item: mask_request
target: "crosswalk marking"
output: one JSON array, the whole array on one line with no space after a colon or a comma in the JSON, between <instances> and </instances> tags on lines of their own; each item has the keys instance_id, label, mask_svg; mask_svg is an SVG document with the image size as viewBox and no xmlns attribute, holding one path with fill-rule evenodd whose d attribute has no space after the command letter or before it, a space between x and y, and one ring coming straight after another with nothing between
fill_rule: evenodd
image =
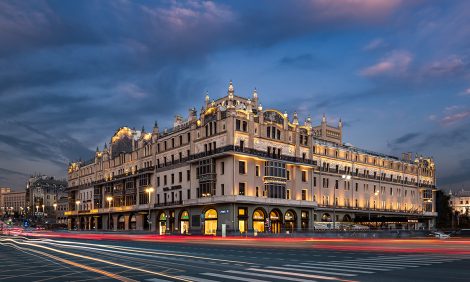
<instances>
[{"instance_id":1,"label":"crosswalk marking","mask_svg":"<svg viewBox=\"0 0 470 282\"><path fill-rule=\"evenodd\" d=\"M384 261L391 261L410 262L449 262L459 260L457 259L427 259L421 258L423 259L417 258L369 258L365 259L357 259L353 261L379 261L377 260ZM354 260L350 260L348 261L352 261Z\"/></svg>"},{"instance_id":2,"label":"crosswalk marking","mask_svg":"<svg viewBox=\"0 0 470 282\"><path fill-rule=\"evenodd\" d=\"M359 266L341 265L335 265L335 267L348 268L357 269L357 268L365 270L386 271L390 271L390 269L377 268L371 267ZM301 264L308 265L312 265L317 266L315 265L327 267L329 265L326 263L314 263L316 264L310 263L303 263Z\"/></svg>"},{"instance_id":3,"label":"crosswalk marking","mask_svg":"<svg viewBox=\"0 0 470 282\"><path fill-rule=\"evenodd\" d=\"M353 263L361 265L364 264L368 264L383 265L388 266L386 265L397 266L406 266L404 267L413 266L425 266L432 265L429 263L417 263L411 262L391 261L364 261L366 262L360 261L344 261L342 262L337 262L340 263Z\"/></svg>"},{"instance_id":4,"label":"crosswalk marking","mask_svg":"<svg viewBox=\"0 0 470 282\"><path fill-rule=\"evenodd\" d=\"M370 263L366 264L362 263L360 264L356 262L338 262L332 263L328 262L324 262L321 264L328 265L349 265L361 267L365 265L365 266L369 266L385 268L392 269L401 269L404 267L396 266L385 265L378 263Z\"/></svg>"},{"instance_id":5,"label":"crosswalk marking","mask_svg":"<svg viewBox=\"0 0 470 282\"><path fill-rule=\"evenodd\" d=\"M271 269L276 269L294 271L301 271L309 273L314 273L330 275L342 276L349 277L353 277L358 275L356 274L349 273L333 272L319 270L305 269L298 269L290 267L283 267L269 266L266 268Z\"/></svg>"},{"instance_id":6,"label":"crosswalk marking","mask_svg":"<svg viewBox=\"0 0 470 282\"><path fill-rule=\"evenodd\" d=\"M278 280L297 282L307 282L317 280L330 280L346 282L350 282L357 276L389 271L400 270L410 268L416 268L465 259L461 257L414 255L392 256L370 256L355 259L346 256L345 260L335 260L311 261L286 259L283 265L260 266L258 267L254 266L244 269L231 269L220 272L212 272L198 273L198 276L205 276L211 279L202 278L191 276L177 276L180 278L198 282L213 282L233 280L234 281L259 282ZM167 282L167 280L155 279L148 279L149 282Z\"/></svg>"},{"instance_id":7,"label":"crosswalk marking","mask_svg":"<svg viewBox=\"0 0 470 282\"><path fill-rule=\"evenodd\" d=\"M215 273L202 273L200 274L210 276L217 277L227 279L235 280L239 281L240 279L240 277L228 275ZM253 279L249 278L243 278L243 281L252 282L265 282L266 280Z\"/></svg>"},{"instance_id":8,"label":"crosswalk marking","mask_svg":"<svg viewBox=\"0 0 470 282\"><path fill-rule=\"evenodd\" d=\"M390 267L411 267L415 266L417 267L421 265L430 265L430 263L412 263L396 261L386 261L376 260L374 261L345 261L333 262L331 263L338 264L352 264L361 266L362 265L372 265Z\"/></svg>"},{"instance_id":9,"label":"crosswalk marking","mask_svg":"<svg viewBox=\"0 0 470 282\"><path fill-rule=\"evenodd\" d=\"M268 278L284 280L285 281L307 282L311 282L315 280L307 279L309 280L304 279L291 277L287 277L283 276L282 278L279 276L266 274L260 273L246 272L231 270L227 271L224 272L226 272L235 274L252 276ZM243 280L241 276L239 280Z\"/></svg>"},{"instance_id":10,"label":"crosswalk marking","mask_svg":"<svg viewBox=\"0 0 470 282\"><path fill-rule=\"evenodd\" d=\"M283 266L292 267L302 268L311 269L325 269L325 266L314 266L296 265L287 264ZM360 270L350 269L340 269L342 271L358 273L369 274L371 274L375 272L369 271ZM337 267L337 266L333 269L343 268L341 267Z\"/></svg>"},{"instance_id":11,"label":"crosswalk marking","mask_svg":"<svg viewBox=\"0 0 470 282\"><path fill-rule=\"evenodd\" d=\"M350 280L344 280L338 277L334 277L318 275L307 274L301 273L297 273L282 271L269 269L249 268L247 270L262 272L264 272L276 274L281 274L285 275L302 277L318 279L329 280L348 281Z\"/></svg>"},{"instance_id":12,"label":"crosswalk marking","mask_svg":"<svg viewBox=\"0 0 470 282\"><path fill-rule=\"evenodd\" d=\"M195 277L189 276L179 276L179 278L187 279L192 281L199 282L217 282L219 281L207 279Z\"/></svg>"}]
</instances>

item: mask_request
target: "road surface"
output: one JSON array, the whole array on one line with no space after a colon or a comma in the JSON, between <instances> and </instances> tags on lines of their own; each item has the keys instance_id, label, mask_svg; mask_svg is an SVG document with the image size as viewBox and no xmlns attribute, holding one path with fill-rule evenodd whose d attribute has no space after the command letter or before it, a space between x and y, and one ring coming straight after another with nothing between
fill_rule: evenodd
<instances>
[{"instance_id":1,"label":"road surface","mask_svg":"<svg viewBox=\"0 0 470 282\"><path fill-rule=\"evenodd\" d=\"M390 240L297 240L223 240L183 239L150 241L108 240L104 237L100 240L84 240L75 238L43 237L28 238L20 236L0 236L0 281L146 281L153 282L176 281L198 281L202 282L225 281L246 281L250 282L275 281L468 281L470 275L470 252L462 251L469 249L467 241L456 241L443 247L439 240L423 240L417 242ZM409 246L403 249L397 246ZM410 245L417 247L411 250ZM362 246L374 247L368 249Z\"/></svg>"}]
</instances>

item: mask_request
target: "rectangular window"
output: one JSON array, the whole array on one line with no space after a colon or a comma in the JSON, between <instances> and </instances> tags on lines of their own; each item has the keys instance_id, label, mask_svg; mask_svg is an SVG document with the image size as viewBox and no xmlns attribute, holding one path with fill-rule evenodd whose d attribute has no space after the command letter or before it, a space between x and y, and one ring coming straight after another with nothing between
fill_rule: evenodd
<instances>
[{"instance_id":1,"label":"rectangular window","mask_svg":"<svg viewBox=\"0 0 470 282\"><path fill-rule=\"evenodd\" d=\"M286 170L287 180L290 180L290 170Z\"/></svg>"},{"instance_id":2,"label":"rectangular window","mask_svg":"<svg viewBox=\"0 0 470 282\"><path fill-rule=\"evenodd\" d=\"M183 176L181 175L183 175L181 171L179 173L179 183L181 183L183 178Z\"/></svg>"},{"instance_id":3,"label":"rectangular window","mask_svg":"<svg viewBox=\"0 0 470 282\"><path fill-rule=\"evenodd\" d=\"M236 122L236 130L239 131L241 130L241 121L237 119Z\"/></svg>"},{"instance_id":4,"label":"rectangular window","mask_svg":"<svg viewBox=\"0 0 470 282\"><path fill-rule=\"evenodd\" d=\"M190 181L190 170L187 170L187 181Z\"/></svg>"},{"instance_id":5,"label":"rectangular window","mask_svg":"<svg viewBox=\"0 0 470 282\"><path fill-rule=\"evenodd\" d=\"M157 177L157 187L161 186L160 185L160 177Z\"/></svg>"},{"instance_id":6,"label":"rectangular window","mask_svg":"<svg viewBox=\"0 0 470 282\"><path fill-rule=\"evenodd\" d=\"M164 175L164 185L167 185L167 175Z\"/></svg>"},{"instance_id":7,"label":"rectangular window","mask_svg":"<svg viewBox=\"0 0 470 282\"><path fill-rule=\"evenodd\" d=\"M256 168L255 175L259 177L260 175L260 166L258 165L256 165Z\"/></svg>"},{"instance_id":8,"label":"rectangular window","mask_svg":"<svg viewBox=\"0 0 470 282\"><path fill-rule=\"evenodd\" d=\"M307 180L307 171L302 171L302 182L306 182Z\"/></svg>"},{"instance_id":9,"label":"rectangular window","mask_svg":"<svg viewBox=\"0 0 470 282\"><path fill-rule=\"evenodd\" d=\"M259 197L259 188L257 185L256 190L256 197Z\"/></svg>"},{"instance_id":10,"label":"rectangular window","mask_svg":"<svg viewBox=\"0 0 470 282\"><path fill-rule=\"evenodd\" d=\"M317 179L315 176L313 179L313 186L316 187L317 183L316 184Z\"/></svg>"},{"instance_id":11,"label":"rectangular window","mask_svg":"<svg viewBox=\"0 0 470 282\"><path fill-rule=\"evenodd\" d=\"M221 175L223 175L225 171L224 162L221 162Z\"/></svg>"},{"instance_id":12,"label":"rectangular window","mask_svg":"<svg viewBox=\"0 0 470 282\"><path fill-rule=\"evenodd\" d=\"M302 191L302 200L305 200L303 201L307 200L307 191L308 190L304 189Z\"/></svg>"},{"instance_id":13,"label":"rectangular window","mask_svg":"<svg viewBox=\"0 0 470 282\"><path fill-rule=\"evenodd\" d=\"M171 184L174 184L175 178L173 172L171 175Z\"/></svg>"},{"instance_id":14,"label":"rectangular window","mask_svg":"<svg viewBox=\"0 0 470 282\"><path fill-rule=\"evenodd\" d=\"M190 189L187 189L187 199L191 199Z\"/></svg>"},{"instance_id":15,"label":"rectangular window","mask_svg":"<svg viewBox=\"0 0 470 282\"><path fill-rule=\"evenodd\" d=\"M221 184L221 195L223 196L225 193L224 184Z\"/></svg>"},{"instance_id":16,"label":"rectangular window","mask_svg":"<svg viewBox=\"0 0 470 282\"><path fill-rule=\"evenodd\" d=\"M245 183L239 183L239 195L245 195Z\"/></svg>"},{"instance_id":17,"label":"rectangular window","mask_svg":"<svg viewBox=\"0 0 470 282\"><path fill-rule=\"evenodd\" d=\"M287 197L287 199L291 199L290 191L291 193L290 189L287 189L286 191L287 195L286 193Z\"/></svg>"},{"instance_id":18,"label":"rectangular window","mask_svg":"<svg viewBox=\"0 0 470 282\"><path fill-rule=\"evenodd\" d=\"M246 174L246 162L244 161L239 161L239 174Z\"/></svg>"}]
</instances>

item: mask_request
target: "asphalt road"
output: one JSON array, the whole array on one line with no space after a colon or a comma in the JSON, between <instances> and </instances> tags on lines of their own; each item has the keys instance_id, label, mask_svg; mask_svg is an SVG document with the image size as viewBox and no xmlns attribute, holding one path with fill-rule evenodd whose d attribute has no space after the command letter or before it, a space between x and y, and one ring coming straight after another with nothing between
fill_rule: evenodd
<instances>
[{"instance_id":1,"label":"asphalt road","mask_svg":"<svg viewBox=\"0 0 470 282\"><path fill-rule=\"evenodd\" d=\"M50 238L29 238L6 236L0 236L0 281L147 281L151 282L172 281L198 281L202 282L223 281L246 281L250 282L271 281L462 281L469 281L470 273L470 256L464 254L383 252L377 251L357 251L315 248L306 244L301 247L284 243L280 245L270 242L257 241L254 245L235 241L219 242L190 241L168 242L105 241Z\"/></svg>"}]
</instances>

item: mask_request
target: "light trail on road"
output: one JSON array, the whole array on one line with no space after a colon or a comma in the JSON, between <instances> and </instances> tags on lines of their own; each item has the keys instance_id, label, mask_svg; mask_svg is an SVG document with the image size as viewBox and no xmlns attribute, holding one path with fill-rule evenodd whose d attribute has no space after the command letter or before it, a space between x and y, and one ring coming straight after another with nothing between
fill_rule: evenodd
<instances>
[{"instance_id":1,"label":"light trail on road","mask_svg":"<svg viewBox=\"0 0 470 282\"><path fill-rule=\"evenodd\" d=\"M149 274L181 281L191 281L184 278L179 277L166 274L161 272L157 272L137 267L135 267L98 258L82 255L66 251L55 249L50 247L44 246L40 244L17 240L13 238L0 238L0 244L7 242L14 244L40 248L50 251L58 253L69 256L77 257L83 259L102 263L111 265L142 272ZM67 260L45 253L49 257L69 264L74 263L77 265L73 265L81 268L85 268L88 266L81 264L77 263ZM89 267L89 271L97 272L104 275L109 276L107 272L100 273L101 270L94 268ZM112 277L112 278L122 281L131 281L129 280L120 280L122 277L118 278ZM27 250L34 252L39 252L31 248Z\"/></svg>"}]
</instances>

